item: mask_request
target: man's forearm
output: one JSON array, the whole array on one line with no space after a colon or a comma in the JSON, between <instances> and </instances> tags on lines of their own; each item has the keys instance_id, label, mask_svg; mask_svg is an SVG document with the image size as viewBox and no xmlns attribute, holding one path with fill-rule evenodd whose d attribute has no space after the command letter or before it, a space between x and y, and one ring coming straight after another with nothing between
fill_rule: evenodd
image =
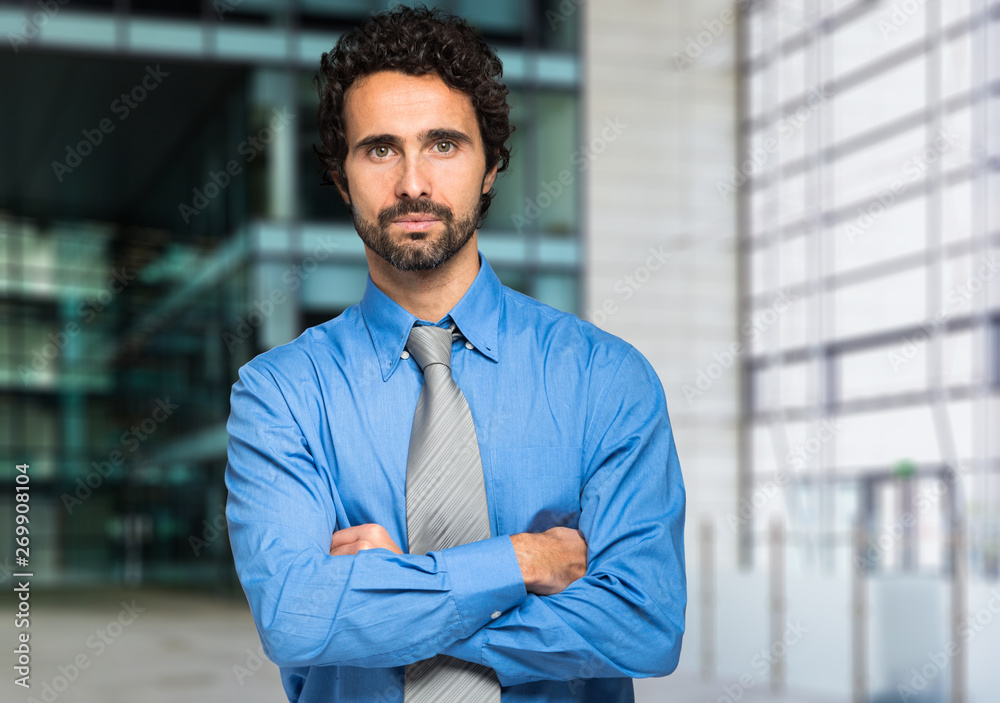
<instances>
[{"instance_id":1,"label":"man's forearm","mask_svg":"<svg viewBox=\"0 0 1000 703\"><path fill-rule=\"evenodd\" d=\"M232 394L226 481L229 497L226 512L235 564L268 656L281 666L309 666L313 665L394 666L429 657L454 640L471 634L495 614L514 607L528 596L509 537L500 537L433 556L403 555L380 549L363 551L357 556L334 557L329 554L332 534L346 521L338 512L340 497L318 470L298 422L289 414L286 400L270 376L249 366L243 367ZM494 574L489 584L476 581L484 573Z\"/></svg>"},{"instance_id":2,"label":"man's forearm","mask_svg":"<svg viewBox=\"0 0 1000 703\"><path fill-rule=\"evenodd\" d=\"M396 554L386 549L367 549L350 556L329 556L302 540L302 535L286 528L280 536L267 526L240 524L240 520L231 520L231 536L238 570L268 656L280 666L345 665L367 667L394 667L433 656L450 642L469 635L490 620L494 613L512 609L527 596L509 537L496 538L427 555ZM483 573L491 573L489 582L482 582Z\"/></svg>"},{"instance_id":3,"label":"man's forearm","mask_svg":"<svg viewBox=\"0 0 1000 703\"><path fill-rule=\"evenodd\" d=\"M526 589L530 594L549 595L560 592L571 583L585 575L587 566L587 547L584 539L578 530L561 527L556 527L541 533L521 533L510 537ZM330 556L351 556L366 550L382 548L397 554L403 554L400 548L381 525L371 523L351 527L335 532L331 540Z\"/></svg>"},{"instance_id":4,"label":"man's forearm","mask_svg":"<svg viewBox=\"0 0 1000 703\"><path fill-rule=\"evenodd\" d=\"M622 366L595 409L590 442L585 445L585 466L592 467L581 494L579 528L588 543L588 573L555 596L530 596L517 607L481 627L475 634L447 645L442 653L493 667L504 686L549 679L662 676L673 670L678 661L684 627L686 588L683 539L685 492L662 389L648 362L633 349L622 358Z\"/></svg>"},{"instance_id":5,"label":"man's forearm","mask_svg":"<svg viewBox=\"0 0 1000 703\"><path fill-rule=\"evenodd\" d=\"M525 583L526 591L540 595L551 595L562 591L573 582L585 575L587 568L587 545L579 530L562 527L556 527L541 533L524 533L512 535L511 539Z\"/></svg>"}]
</instances>

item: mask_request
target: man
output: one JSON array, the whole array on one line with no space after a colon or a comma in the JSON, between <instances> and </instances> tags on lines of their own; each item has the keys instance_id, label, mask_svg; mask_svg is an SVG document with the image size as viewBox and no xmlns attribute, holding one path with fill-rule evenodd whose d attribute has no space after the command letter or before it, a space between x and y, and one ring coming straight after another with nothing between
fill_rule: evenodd
<instances>
[{"instance_id":1,"label":"man","mask_svg":"<svg viewBox=\"0 0 1000 703\"><path fill-rule=\"evenodd\" d=\"M236 565L267 655L278 664L289 701L482 701L633 701L631 677L666 675L679 657L686 597L683 555L684 491L662 389L649 363L623 340L502 286L477 247L477 230L486 215L496 178L507 166L510 127L501 65L495 54L465 22L437 11L400 7L345 35L321 63L321 156L363 239L370 275L360 304L247 363L233 389L230 422L227 517ZM443 357L429 361L428 339L441 340ZM454 535L478 522L479 536ZM443 414L456 424L434 425ZM439 529L442 542L424 538Z\"/></svg>"}]
</instances>

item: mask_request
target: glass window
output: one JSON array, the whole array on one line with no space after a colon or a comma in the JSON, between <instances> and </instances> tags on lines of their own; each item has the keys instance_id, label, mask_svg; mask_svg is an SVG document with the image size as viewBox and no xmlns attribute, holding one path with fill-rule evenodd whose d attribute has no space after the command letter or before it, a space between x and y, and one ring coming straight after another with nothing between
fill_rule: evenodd
<instances>
[{"instance_id":1,"label":"glass window","mask_svg":"<svg viewBox=\"0 0 1000 703\"><path fill-rule=\"evenodd\" d=\"M972 10L973 0L951 0L939 4L942 12L942 22L945 26L968 19L969 15Z\"/></svg>"},{"instance_id":2,"label":"glass window","mask_svg":"<svg viewBox=\"0 0 1000 703\"><path fill-rule=\"evenodd\" d=\"M568 51L577 51L579 40L580 11L578 2L568 2L564 0L542 0L535 5L540 13L538 20L538 32L540 40L540 46L545 49Z\"/></svg>"},{"instance_id":3,"label":"glass window","mask_svg":"<svg viewBox=\"0 0 1000 703\"><path fill-rule=\"evenodd\" d=\"M753 308L741 325L740 331L744 339L748 340L751 353L756 355L802 347L805 343L810 330L809 321L816 314L813 306L817 304L816 296L797 297L771 289L759 298L755 299Z\"/></svg>"},{"instance_id":4,"label":"glass window","mask_svg":"<svg viewBox=\"0 0 1000 703\"><path fill-rule=\"evenodd\" d=\"M488 231L526 235L531 231L557 237L574 236L578 233L578 193L588 155L613 146L609 143L619 135L609 127L590 144L581 148L578 142L577 118L578 98L573 94L543 91L530 95L520 90L512 90L509 99L511 106L510 120L516 129L510 140L511 156L507 171L496 181L495 193L484 229Z\"/></svg>"},{"instance_id":5,"label":"glass window","mask_svg":"<svg viewBox=\"0 0 1000 703\"><path fill-rule=\"evenodd\" d=\"M779 60L779 84L780 92L779 99L782 104L801 96L806 90L806 73L805 56L806 52L801 48L786 55L782 55Z\"/></svg>"},{"instance_id":6,"label":"glass window","mask_svg":"<svg viewBox=\"0 0 1000 703\"><path fill-rule=\"evenodd\" d=\"M944 116L940 129L929 139L921 158L929 164L940 158L942 168L947 172L970 166L973 160L973 139L974 119L977 114L982 115L982 107L978 106L967 106Z\"/></svg>"},{"instance_id":7,"label":"glass window","mask_svg":"<svg viewBox=\"0 0 1000 703\"><path fill-rule=\"evenodd\" d=\"M492 0L488 4L479 0L454 0L451 4L454 12L463 17L484 33L495 33L516 35L523 31L524 24L523 9L526 5L520 0Z\"/></svg>"},{"instance_id":8,"label":"glass window","mask_svg":"<svg viewBox=\"0 0 1000 703\"><path fill-rule=\"evenodd\" d=\"M201 16L202 0L129 0L131 11L138 13L148 13L162 15L170 15L197 18ZM238 3L231 3L238 6Z\"/></svg>"},{"instance_id":9,"label":"glass window","mask_svg":"<svg viewBox=\"0 0 1000 703\"><path fill-rule=\"evenodd\" d=\"M578 294L578 279L576 275L548 273L538 274L535 283L535 297L540 301L560 310L576 313Z\"/></svg>"},{"instance_id":10,"label":"glass window","mask_svg":"<svg viewBox=\"0 0 1000 703\"><path fill-rule=\"evenodd\" d=\"M340 17L362 16L368 13L371 9L372 4L371 0L298 0L301 11L305 13L316 14L322 14ZM259 11L266 10L268 6L273 7L279 4L269 0L244 0L240 5L248 5Z\"/></svg>"},{"instance_id":11,"label":"glass window","mask_svg":"<svg viewBox=\"0 0 1000 703\"><path fill-rule=\"evenodd\" d=\"M804 408L815 404L819 396L821 366L818 362L810 360L805 362L778 364L757 371L754 375L754 391L755 409L764 412L795 408Z\"/></svg>"},{"instance_id":12,"label":"glass window","mask_svg":"<svg viewBox=\"0 0 1000 703\"><path fill-rule=\"evenodd\" d=\"M862 399L885 397L910 392L919 392L927 386L927 344L922 341L908 346L902 335L898 339L887 345L840 355L838 359L838 402L849 402Z\"/></svg>"},{"instance_id":13,"label":"glass window","mask_svg":"<svg viewBox=\"0 0 1000 703\"><path fill-rule=\"evenodd\" d=\"M123 558L128 533L156 531L143 550L145 580L235 585L226 539L214 541L201 555L192 552L188 536L202 534L204 521L218 520L224 498L225 430L231 388L240 367L262 351L332 317L361 297L367 271L346 207L335 187L321 185L314 73L268 62L302 41L315 48L366 19L370 13L396 6L396 0L303 0L293 3L253 0L219 3L196 0L73 0L73 8L100 9L90 19L104 27L114 15L147 38L180 37L206 29L218 41L183 45L195 52L173 81L214 74L219 91L198 84L207 98L190 123L173 124L169 110L145 126L179 147L140 173L123 160L117 180L144 184L140 198L93 212L120 212L127 221L63 222L55 212L42 221L0 214L0 443L38 479L39 542L43 572L58 579L60 569L110 580L137 579L137 560ZM578 297L579 185L582 179L577 50L581 3L450 0L438 3L467 18L508 60L514 133L511 167L502 178L482 238L495 237L496 270L503 283L563 310L575 311ZM58 496L116 455L124 454L83 509L68 514ZM289 97L299 132L293 135L271 126L273 110ZM207 185L232 159L240 169L216 197ZM49 194L59 206L85 203L88 190ZM301 266L319 242L333 242L315 269ZM211 47L237 49L245 63L219 63ZM183 409L152 425L159 399ZM56 72L86 56L46 56ZM115 271L133 276L124 291L112 291ZM10 502L0 501L0 518L10 517ZM268 148L245 148L251 136ZM12 463L0 468L0 478L12 476ZM35 81L43 98L51 81ZM537 58L543 68L537 77L530 70Z\"/></svg>"},{"instance_id":14,"label":"glass window","mask_svg":"<svg viewBox=\"0 0 1000 703\"><path fill-rule=\"evenodd\" d=\"M765 63L747 77L746 88L749 104L749 110L748 117L755 120L760 119L765 111L772 107L773 97L767 92L774 83L765 80L769 64Z\"/></svg>"},{"instance_id":15,"label":"glass window","mask_svg":"<svg viewBox=\"0 0 1000 703\"><path fill-rule=\"evenodd\" d=\"M806 215L808 205L806 195L806 175L801 173L781 180L776 187L778 195L777 225L782 226L801 221Z\"/></svg>"},{"instance_id":16,"label":"glass window","mask_svg":"<svg viewBox=\"0 0 1000 703\"><path fill-rule=\"evenodd\" d=\"M766 7L759 6L747 12L748 40L746 45L747 53L746 58L759 60L765 48L769 46L769 42L765 40L767 12Z\"/></svg>"},{"instance_id":17,"label":"glass window","mask_svg":"<svg viewBox=\"0 0 1000 703\"><path fill-rule=\"evenodd\" d=\"M542 92L538 97L538 155L539 189L535 199L541 212L537 227L544 233L556 236L575 235L579 229L577 220L579 184L583 177L581 159L591 153L596 156L613 147L613 141L620 136L616 130L605 125L593 126L595 135L591 143L582 145L585 152L576 150L579 144L577 125L577 97L571 94Z\"/></svg>"},{"instance_id":18,"label":"glass window","mask_svg":"<svg viewBox=\"0 0 1000 703\"><path fill-rule=\"evenodd\" d=\"M975 159L990 149L1000 98L974 95L976 85L997 80L997 68L974 50L995 28L962 23L972 10L970 1L932 4L829 0L820 6L831 32L797 32L812 21L797 3L755 2L744 25L749 55L768 58L748 64L741 80L750 98L740 118L752 152L790 116L777 111L813 83L836 87L836 92L778 141L778 167L750 172L743 250L749 272L742 294L750 313L744 323L750 343L749 424L752 429L750 471L759 483L778 469L796 443L810 439L801 417L837 418L836 440L821 454L837 463L825 466L818 455L805 464L806 473L828 468L837 476L861 480L856 496L871 490L875 510L865 516L876 531L890 526L929 479L883 481L872 477L909 461L928 468L952 460L951 451L982 466L997 466L996 447L982 441L986 403L964 397L1000 377L1000 330L990 321L1000 314L1000 287L991 282L996 250L985 243L996 229L990 197L1000 179L994 169L975 169ZM941 514L927 512L914 527L912 544L887 556L883 567L938 571L946 566L940 548ZM991 562L989 541L1000 505L991 495L969 511L974 563ZM777 300L780 290L797 297L782 309ZM953 397L932 405L938 387ZM826 363L830 363L831 397L826 398ZM812 231L813 211L822 216L822 227ZM986 485L998 484L995 467ZM819 531L833 529L817 520Z\"/></svg>"},{"instance_id":19,"label":"glass window","mask_svg":"<svg viewBox=\"0 0 1000 703\"><path fill-rule=\"evenodd\" d=\"M897 133L866 147L839 154L827 172L833 179L833 185L830 205L835 208L850 206L852 213L856 205L863 205L879 196L896 199L906 193L918 190L926 177L926 162L921 159L921 153L926 143L927 131L924 125Z\"/></svg>"},{"instance_id":20,"label":"glass window","mask_svg":"<svg viewBox=\"0 0 1000 703\"><path fill-rule=\"evenodd\" d=\"M491 203L484 229L488 231L523 234L533 229L540 213L526 202L527 181L529 166L526 160L530 157L529 143L530 117L531 113L525 103L525 92L519 89L512 89L507 99L510 106L509 121L516 128L508 143L511 154L506 171L499 176L494 185L495 195Z\"/></svg>"},{"instance_id":21,"label":"glass window","mask_svg":"<svg viewBox=\"0 0 1000 703\"><path fill-rule=\"evenodd\" d=\"M893 19L892 14L894 6L887 2L872 2L870 12L860 13L857 18L839 27L831 38L832 78L840 79L856 70L870 69L876 63L898 53L910 45L923 39L925 31L925 19L922 5L915 5L916 12L906 14L898 13Z\"/></svg>"},{"instance_id":22,"label":"glass window","mask_svg":"<svg viewBox=\"0 0 1000 703\"><path fill-rule=\"evenodd\" d=\"M516 269L505 266L494 266L494 270L499 280L505 285L517 291L525 294L529 294L529 289L528 277L526 273L523 269Z\"/></svg>"},{"instance_id":23,"label":"glass window","mask_svg":"<svg viewBox=\"0 0 1000 703\"><path fill-rule=\"evenodd\" d=\"M786 290L790 287L806 283L810 277L814 268L813 263L810 259L812 254L810 245L810 238L806 236L796 236L782 240L780 246L781 250L779 256L780 261L778 282L781 288Z\"/></svg>"},{"instance_id":24,"label":"glass window","mask_svg":"<svg viewBox=\"0 0 1000 703\"><path fill-rule=\"evenodd\" d=\"M851 338L886 330L898 329L903 326L916 325L925 320L927 313L927 275L925 266L872 280L840 286L833 292L834 326L836 339Z\"/></svg>"},{"instance_id":25,"label":"glass window","mask_svg":"<svg viewBox=\"0 0 1000 703\"><path fill-rule=\"evenodd\" d=\"M942 46L942 77L943 97L947 98L966 93L972 89L973 74L972 51L972 34L964 32L951 41L945 42ZM954 3L943 3L944 6L950 6Z\"/></svg>"},{"instance_id":26,"label":"glass window","mask_svg":"<svg viewBox=\"0 0 1000 703\"><path fill-rule=\"evenodd\" d=\"M835 437L837 463L846 469L857 470L884 470L897 465L900 461L908 460L921 464L936 464L943 460L933 415L930 407L926 405L865 411L845 415L841 420L842 428Z\"/></svg>"},{"instance_id":27,"label":"glass window","mask_svg":"<svg viewBox=\"0 0 1000 703\"><path fill-rule=\"evenodd\" d=\"M967 241L973 236L974 230L972 225L973 213L972 180L963 179L944 188L942 195L942 237L945 242Z\"/></svg>"},{"instance_id":28,"label":"glass window","mask_svg":"<svg viewBox=\"0 0 1000 703\"><path fill-rule=\"evenodd\" d=\"M850 86L833 97L831 101L835 140L839 142L883 126L891 121L924 109L927 102L926 87L927 83L925 57L921 55L889 70L881 72L866 81Z\"/></svg>"},{"instance_id":29,"label":"glass window","mask_svg":"<svg viewBox=\"0 0 1000 703\"><path fill-rule=\"evenodd\" d=\"M832 237L834 254L833 271L839 273L893 260L923 251L926 245L927 203L926 197L918 197L895 203L888 200L881 200L876 196L870 202L859 205L842 224L826 231L825 236ZM882 202L890 203L887 208Z\"/></svg>"}]
</instances>

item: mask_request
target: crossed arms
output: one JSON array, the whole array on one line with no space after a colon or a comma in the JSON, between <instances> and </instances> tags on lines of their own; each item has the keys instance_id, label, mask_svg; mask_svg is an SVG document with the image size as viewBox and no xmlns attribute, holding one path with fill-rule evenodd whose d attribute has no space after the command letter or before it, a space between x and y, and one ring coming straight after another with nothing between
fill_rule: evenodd
<instances>
[{"instance_id":1,"label":"crossed arms","mask_svg":"<svg viewBox=\"0 0 1000 703\"><path fill-rule=\"evenodd\" d=\"M555 527L540 533L523 533L512 535L511 539L527 592L542 595L552 595L562 591L571 583L585 575L587 566L587 544L578 530L562 527ZM403 553L384 527L373 522L335 531L331 540L330 556L352 556L367 549L383 548L398 554Z\"/></svg>"},{"instance_id":2,"label":"crossed arms","mask_svg":"<svg viewBox=\"0 0 1000 703\"><path fill-rule=\"evenodd\" d=\"M584 443L585 483L580 498L579 529L558 528L535 534L504 535L423 555L404 554L383 527L370 523L338 529L339 493L320 469L324 460L311 454L309 441L290 409L271 370L245 366L233 390L227 482L230 492L227 516L237 569L268 656L280 666L339 665L369 667L400 666L441 653L493 667L503 686L548 679L661 676L673 670L679 656L686 599L683 552L684 491L661 387L645 359L632 349L624 355L595 408Z\"/></svg>"}]
</instances>

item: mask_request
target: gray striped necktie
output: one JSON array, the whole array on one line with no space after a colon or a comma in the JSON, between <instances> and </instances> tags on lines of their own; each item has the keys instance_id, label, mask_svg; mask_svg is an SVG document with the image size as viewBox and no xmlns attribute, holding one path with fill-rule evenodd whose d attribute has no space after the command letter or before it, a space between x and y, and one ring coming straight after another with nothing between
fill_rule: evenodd
<instances>
[{"instance_id":1,"label":"gray striped necktie","mask_svg":"<svg viewBox=\"0 0 1000 703\"><path fill-rule=\"evenodd\" d=\"M413 326L406 347L424 373L424 383L415 411L409 447L406 478L406 505L409 554L418 554L491 538L484 479L475 427L467 401L451 375L452 331L437 326ZM406 666L404 693L405 703L500 703L500 684L492 668L441 655Z\"/></svg>"}]
</instances>

